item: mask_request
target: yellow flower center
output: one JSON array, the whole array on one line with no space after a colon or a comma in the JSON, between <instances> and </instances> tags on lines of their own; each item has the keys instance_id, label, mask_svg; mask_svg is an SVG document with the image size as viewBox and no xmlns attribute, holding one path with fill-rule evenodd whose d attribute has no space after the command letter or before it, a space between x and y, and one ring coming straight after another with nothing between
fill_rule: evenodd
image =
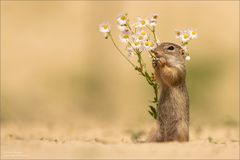
<instances>
[{"instance_id":1,"label":"yellow flower center","mask_svg":"<svg viewBox=\"0 0 240 160\"><path fill-rule=\"evenodd\" d=\"M184 34L183 37L185 39L189 38L189 35L188 34Z\"/></svg>"},{"instance_id":2,"label":"yellow flower center","mask_svg":"<svg viewBox=\"0 0 240 160\"><path fill-rule=\"evenodd\" d=\"M124 35L123 37L124 39L128 39L130 37L128 35Z\"/></svg>"},{"instance_id":3,"label":"yellow flower center","mask_svg":"<svg viewBox=\"0 0 240 160\"><path fill-rule=\"evenodd\" d=\"M143 37L141 36L138 37L139 40L143 40Z\"/></svg>"},{"instance_id":4,"label":"yellow flower center","mask_svg":"<svg viewBox=\"0 0 240 160\"><path fill-rule=\"evenodd\" d=\"M108 25L103 25L103 27L105 30L108 29Z\"/></svg>"},{"instance_id":5,"label":"yellow flower center","mask_svg":"<svg viewBox=\"0 0 240 160\"><path fill-rule=\"evenodd\" d=\"M192 31L192 35L196 35L196 32Z\"/></svg>"},{"instance_id":6,"label":"yellow flower center","mask_svg":"<svg viewBox=\"0 0 240 160\"><path fill-rule=\"evenodd\" d=\"M149 46L152 47L154 47L154 43L150 42L149 41Z\"/></svg>"},{"instance_id":7,"label":"yellow flower center","mask_svg":"<svg viewBox=\"0 0 240 160\"><path fill-rule=\"evenodd\" d=\"M124 21L125 19L126 21L126 16L121 16L120 19Z\"/></svg>"},{"instance_id":8,"label":"yellow flower center","mask_svg":"<svg viewBox=\"0 0 240 160\"><path fill-rule=\"evenodd\" d=\"M143 31L142 30L141 35L145 36L147 34L145 33L147 32Z\"/></svg>"},{"instance_id":9,"label":"yellow flower center","mask_svg":"<svg viewBox=\"0 0 240 160\"><path fill-rule=\"evenodd\" d=\"M145 21L143 19L141 22L142 25L145 25Z\"/></svg>"},{"instance_id":10,"label":"yellow flower center","mask_svg":"<svg viewBox=\"0 0 240 160\"><path fill-rule=\"evenodd\" d=\"M141 44L139 42L135 42L135 46L139 46Z\"/></svg>"},{"instance_id":11,"label":"yellow flower center","mask_svg":"<svg viewBox=\"0 0 240 160\"><path fill-rule=\"evenodd\" d=\"M145 42L145 44L144 42L145 46L149 46L149 42Z\"/></svg>"}]
</instances>

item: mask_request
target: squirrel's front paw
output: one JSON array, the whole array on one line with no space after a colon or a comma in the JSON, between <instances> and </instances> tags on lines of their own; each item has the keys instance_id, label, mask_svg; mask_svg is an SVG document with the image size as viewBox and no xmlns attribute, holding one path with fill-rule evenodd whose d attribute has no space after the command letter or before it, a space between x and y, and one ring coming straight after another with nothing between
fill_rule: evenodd
<instances>
[{"instance_id":1,"label":"squirrel's front paw","mask_svg":"<svg viewBox=\"0 0 240 160\"><path fill-rule=\"evenodd\" d=\"M158 64L157 60L153 59L155 60L152 60L152 64L153 68L156 68L157 66L157 62Z\"/></svg>"},{"instance_id":2,"label":"squirrel's front paw","mask_svg":"<svg viewBox=\"0 0 240 160\"><path fill-rule=\"evenodd\" d=\"M167 62L165 58L163 57L160 58L152 60L152 64L153 68L156 68L159 63L159 66L163 67L166 63Z\"/></svg>"}]
</instances>

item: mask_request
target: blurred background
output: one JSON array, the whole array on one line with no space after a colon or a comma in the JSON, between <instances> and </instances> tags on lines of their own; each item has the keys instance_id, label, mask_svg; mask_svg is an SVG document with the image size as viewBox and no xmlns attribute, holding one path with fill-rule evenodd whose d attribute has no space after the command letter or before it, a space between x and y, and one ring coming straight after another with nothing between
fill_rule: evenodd
<instances>
[{"instance_id":1,"label":"blurred background","mask_svg":"<svg viewBox=\"0 0 240 160\"><path fill-rule=\"evenodd\" d=\"M118 53L110 41L104 39L103 34L99 32L99 24L108 20L112 25L114 37L118 39L118 30L116 26L116 16L120 13L128 13L131 20L136 22L136 16L149 17L154 13L159 13L159 21L157 27L157 34L161 41L179 42L175 37L174 29L196 28L200 36L197 40L193 40L190 44L191 61L187 65L187 82L190 98L191 125L216 125L239 126L239 2L231 1L227 2L209 1L200 2L186 1L179 2L149 1L118 1L114 2L108 1L18 1L1 1L1 123L31 123L69 125L82 125L93 127L100 125L109 126L123 126L128 127L155 123L147 111L148 102L153 96L152 91L143 78L136 73L131 67ZM150 59L146 61L151 70ZM119 47L124 48L118 40Z\"/></svg>"}]
</instances>

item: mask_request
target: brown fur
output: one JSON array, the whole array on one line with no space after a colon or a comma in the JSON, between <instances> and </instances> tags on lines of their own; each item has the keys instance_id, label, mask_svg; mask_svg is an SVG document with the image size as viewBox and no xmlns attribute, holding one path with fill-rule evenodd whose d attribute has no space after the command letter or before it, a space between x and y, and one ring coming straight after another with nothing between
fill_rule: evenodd
<instances>
[{"instance_id":1,"label":"brown fur","mask_svg":"<svg viewBox=\"0 0 240 160\"><path fill-rule=\"evenodd\" d=\"M185 58L183 49L178 45L171 43L161 43L153 52L159 59L154 67L155 71L155 76L161 87L161 94L157 110L157 128L154 134L150 138L149 140L154 142L173 141L189 141L189 99L187 90L185 82L186 73L185 64ZM174 50L171 50L173 46Z\"/></svg>"}]
</instances>

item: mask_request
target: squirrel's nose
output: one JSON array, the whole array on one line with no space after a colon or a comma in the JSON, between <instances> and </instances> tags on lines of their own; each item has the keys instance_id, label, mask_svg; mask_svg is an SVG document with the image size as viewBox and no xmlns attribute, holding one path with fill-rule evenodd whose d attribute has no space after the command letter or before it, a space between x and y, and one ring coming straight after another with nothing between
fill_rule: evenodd
<instances>
[{"instance_id":1,"label":"squirrel's nose","mask_svg":"<svg viewBox=\"0 0 240 160\"><path fill-rule=\"evenodd\" d=\"M159 57L164 56L164 53L155 51L156 50L151 50L151 52L155 54L156 57L161 58Z\"/></svg>"}]
</instances>

